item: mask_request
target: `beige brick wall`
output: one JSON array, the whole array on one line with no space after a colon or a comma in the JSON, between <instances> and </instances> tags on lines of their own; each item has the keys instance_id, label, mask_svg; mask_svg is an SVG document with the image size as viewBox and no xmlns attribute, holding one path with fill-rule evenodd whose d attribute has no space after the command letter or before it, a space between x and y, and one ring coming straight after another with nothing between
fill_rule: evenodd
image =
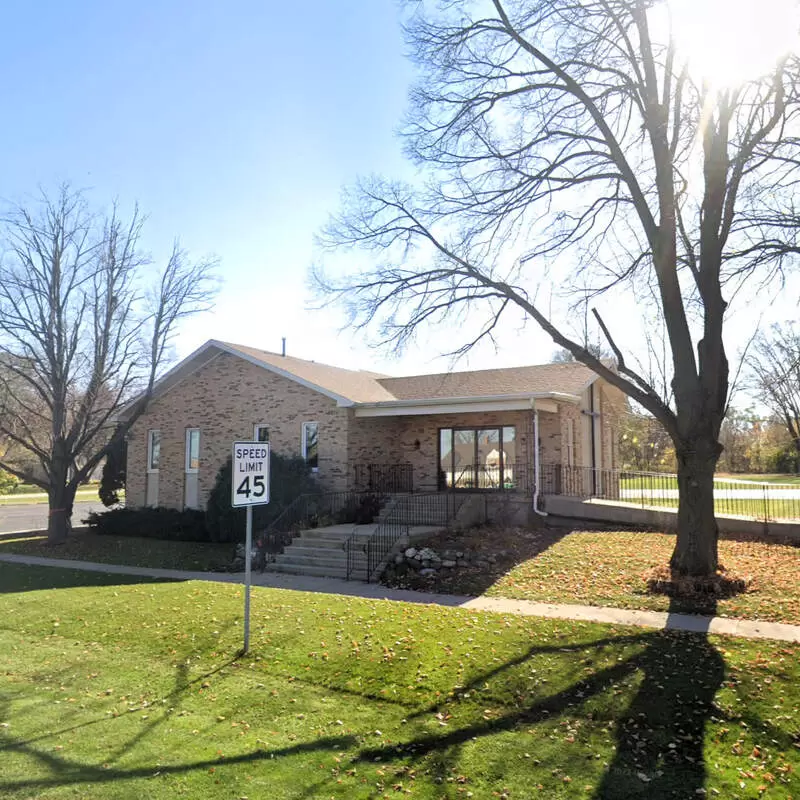
<instances>
[{"instance_id":1,"label":"beige brick wall","mask_svg":"<svg viewBox=\"0 0 800 800\"><path fill-rule=\"evenodd\" d=\"M393 465L407 463L400 441L403 424L402 417L355 417L354 411L350 408L348 419L348 442L347 446L348 486L352 489L354 482L356 465Z\"/></svg>"},{"instance_id":2,"label":"beige brick wall","mask_svg":"<svg viewBox=\"0 0 800 800\"><path fill-rule=\"evenodd\" d=\"M562 442L566 442L566 435L562 432L561 413L545 412L539 410L540 464L562 464ZM565 405L559 405L559 412L563 411ZM567 456L564 451L564 458Z\"/></svg>"},{"instance_id":3,"label":"beige brick wall","mask_svg":"<svg viewBox=\"0 0 800 800\"><path fill-rule=\"evenodd\" d=\"M223 353L153 402L145 415L136 422L129 434L128 445L127 498L130 506L142 506L145 501L147 430L161 430L161 460L159 472L159 505L183 508L185 429L195 427L200 429L200 453L199 486L200 505L204 507L218 470L230 454L232 441L252 439L254 423L268 424L270 431L270 442L274 451L286 455L301 455L301 425L306 420L319 423L319 478L325 487L334 490L344 489L347 481L348 409L337 407L335 401L299 384L227 353Z\"/></svg>"},{"instance_id":4,"label":"beige brick wall","mask_svg":"<svg viewBox=\"0 0 800 800\"><path fill-rule=\"evenodd\" d=\"M286 455L300 455L302 421L319 422L319 479L328 490L341 490L353 486L355 464L412 464L415 490L431 491L437 489L439 428L515 425L517 437L517 463L532 472L532 412L526 411L375 418L356 418L352 408L338 408L334 400L229 354L222 354L152 403L150 409L132 428L128 441L127 497L131 507L145 504L147 433L151 428L161 430L161 464L159 474L159 505L183 507L185 430L195 427L201 430L199 484L200 505L204 507L218 469L229 455L233 440L252 438L254 423L269 425L272 449ZM579 407L560 403L558 413L539 411L541 458L542 464L566 464L567 419L574 420L576 465L589 463L581 430L585 420ZM601 391L603 467L615 467L617 427L615 408Z\"/></svg>"}]
</instances>

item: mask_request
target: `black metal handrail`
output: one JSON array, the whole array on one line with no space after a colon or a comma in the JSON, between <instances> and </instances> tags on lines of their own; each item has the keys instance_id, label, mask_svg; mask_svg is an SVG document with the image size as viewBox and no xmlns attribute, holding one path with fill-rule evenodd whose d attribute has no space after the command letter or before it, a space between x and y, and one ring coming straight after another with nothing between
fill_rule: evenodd
<instances>
[{"instance_id":1,"label":"black metal handrail","mask_svg":"<svg viewBox=\"0 0 800 800\"><path fill-rule=\"evenodd\" d=\"M496 491L525 491L528 487L528 476L529 468L524 462L506 464L501 468L500 464L458 464L451 470L440 469L438 482L440 490L457 491L479 491L483 490Z\"/></svg>"},{"instance_id":2,"label":"black metal handrail","mask_svg":"<svg viewBox=\"0 0 800 800\"><path fill-rule=\"evenodd\" d=\"M362 513L364 519L378 512L381 499L371 492L361 492L345 491L315 494L304 494L299 496L290 504L265 528L254 533L254 538L258 552L258 564L262 569L289 545L300 530L357 520Z\"/></svg>"},{"instance_id":3,"label":"black metal handrail","mask_svg":"<svg viewBox=\"0 0 800 800\"><path fill-rule=\"evenodd\" d=\"M451 492L433 492L396 496L384 511L384 518L375 531L366 541L360 536L354 533L346 542L344 546L346 553L346 576L349 581L356 570L356 554L362 551L365 555L365 571L364 580L369 581L381 563L391 552L402 536L407 535L410 527L426 525L446 527L455 517L465 496Z\"/></svg>"},{"instance_id":4,"label":"black metal handrail","mask_svg":"<svg viewBox=\"0 0 800 800\"><path fill-rule=\"evenodd\" d=\"M384 494L404 493L413 491L413 465L409 463L391 464L354 464L354 485L356 489L377 492Z\"/></svg>"}]
</instances>

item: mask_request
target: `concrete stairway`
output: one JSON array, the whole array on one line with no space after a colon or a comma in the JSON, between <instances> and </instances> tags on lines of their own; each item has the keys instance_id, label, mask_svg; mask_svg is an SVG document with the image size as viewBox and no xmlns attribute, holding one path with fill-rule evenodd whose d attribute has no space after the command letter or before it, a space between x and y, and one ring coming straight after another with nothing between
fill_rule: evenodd
<instances>
[{"instance_id":1,"label":"concrete stairway","mask_svg":"<svg viewBox=\"0 0 800 800\"><path fill-rule=\"evenodd\" d=\"M374 523L369 525L356 525L350 524L329 526L324 528L303 530L281 554L276 555L275 560L266 565L266 571L315 576L346 578L347 566L345 544L352 535L357 536L357 545L365 544L377 529L378 524ZM366 554L357 546L354 553L353 570L353 577L364 578L366 570Z\"/></svg>"}]
</instances>

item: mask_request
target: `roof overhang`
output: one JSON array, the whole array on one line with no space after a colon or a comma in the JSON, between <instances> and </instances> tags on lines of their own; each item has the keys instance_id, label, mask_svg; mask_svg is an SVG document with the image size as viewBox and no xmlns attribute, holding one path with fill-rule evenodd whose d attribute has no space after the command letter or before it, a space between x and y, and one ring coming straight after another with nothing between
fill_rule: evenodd
<instances>
[{"instance_id":1,"label":"roof overhang","mask_svg":"<svg viewBox=\"0 0 800 800\"><path fill-rule=\"evenodd\" d=\"M556 412L558 403L579 404L580 398L576 395L557 392L544 392L546 393L499 395L476 397L443 398L389 401L356 404L355 409L355 417L385 417L431 415L528 410L535 408L541 411Z\"/></svg>"}]
</instances>

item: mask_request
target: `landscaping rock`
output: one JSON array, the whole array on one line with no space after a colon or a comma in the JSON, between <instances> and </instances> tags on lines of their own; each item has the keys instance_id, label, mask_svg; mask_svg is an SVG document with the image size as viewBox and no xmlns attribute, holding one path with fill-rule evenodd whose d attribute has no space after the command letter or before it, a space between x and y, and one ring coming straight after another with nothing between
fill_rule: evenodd
<instances>
[{"instance_id":1,"label":"landscaping rock","mask_svg":"<svg viewBox=\"0 0 800 800\"><path fill-rule=\"evenodd\" d=\"M426 568L428 569L422 569L419 574L424 577L428 577L436 574L436 570L431 568Z\"/></svg>"},{"instance_id":2,"label":"landscaping rock","mask_svg":"<svg viewBox=\"0 0 800 800\"><path fill-rule=\"evenodd\" d=\"M444 568L452 568L456 566L457 562L453 560L447 559L442 561L441 566Z\"/></svg>"},{"instance_id":3,"label":"landscaping rock","mask_svg":"<svg viewBox=\"0 0 800 800\"><path fill-rule=\"evenodd\" d=\"M409 547L411 548L406 549L404 553L404 556L409 559L414 558L417 554L417 549L413 547Z\"/></svg>"}]
</instances>

